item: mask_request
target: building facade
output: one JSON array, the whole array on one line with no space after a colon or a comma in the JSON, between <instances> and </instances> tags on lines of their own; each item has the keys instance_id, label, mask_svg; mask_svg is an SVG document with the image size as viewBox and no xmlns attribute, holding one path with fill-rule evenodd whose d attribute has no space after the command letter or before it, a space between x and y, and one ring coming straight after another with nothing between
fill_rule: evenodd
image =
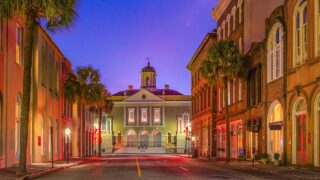
<instances>
[{"instance_id":1,"label":"building facade","mask_svg":"<svg viewBox=\"0 0 320 180\"><path fill-rule=\"evenodd\" d=\"M193 56L187 67L191 73L192 81L191 79L192 103L191 119L192 121L192 134L195 138L195 147L197 150L199 156L211 156L215 157L217 152L216 145L216 103L215 105L217 95L216 86L210 83L205 79L202 76L199 70L202 63L205 59L207 55L208 49L215 42L217 37L216 32L212 32L207 34L197 50Z\"/></svg>"},{"instance_id":2,"label":"building facade","mask_svg":"<svg viewBox=\"0 0 320 180\"><path fill-rule=\"evenodd\" d=\"M190 119L191 97L187 95L184 95L175 90L170 89L168 84L162 89L157 89L156 82L157 75L155 69L149 64L141 70L141 84L140 89L134 89L131 85L127 90L121 91L111 96L114 104L113 111L110 116L104 116L102 123L102 150L107 153L129 152L129 148L135 152L140 149L149 149L149 152L157 152L159 153L174 152L182 153L190 150L190 142L191 128L189 120Z\"/></svg>"},{"instance_id":3,"label":"building facade","mask_svg":"<svg viewBox=\"0 0 320 180\"><path fill-rule=\"evenodd\" d=\"M52 160L60 160L65 158L67 149L74 156L80 156L78 128L81 120L78 115L77 104L65 103L63 96L63 85L67 73L72 73L71 64L64 56L61 51L42 27L38 26L36 29L34 40L32 73L30 115L29 122L29 132L27 152L27 163L47 162ZM0 22L0 68L1 72L0 79L0 168L10 167L18 164L20 151L20 126L22 99L24 58L23 51L25 32L25 19L21 17L14 17L8 20L2 19ZM89 114L82 119L87 119L88 125L89 137L86 146L90 146L86 155L93 155L93 149L90 145L91 139L93 135L93 113L89 113L88 107L85 112ZM65 129L71 129L71 141L66 145Z\"/></svg>"},{"instance_id":4,"label":"building facade","mask_svg":"<svg viewBox=\"0 0 320 180\"><path fill-rule=\"evenodd\" d=\"M229 97L228 101L224 102L221 81L217 86L217 157L225 157L226 138L224 106L227 102L230 106L231 155L234 159L241 155L251 158L253 151L258 158L262 153L268 153L272 161L274 153L279 153L283 162L295 165L310 165L319 166L320 143L319 128L319 109L320 98L319 91L320 33L320 0L255 1L245 0L232 1L219 1L217 6L213 11L213 17L218 23L217 34L218 40L231 39L237 43L240 50L250 58L250 65L247 79L231 79L227 87Z\"/></svg>"}]
</instances>

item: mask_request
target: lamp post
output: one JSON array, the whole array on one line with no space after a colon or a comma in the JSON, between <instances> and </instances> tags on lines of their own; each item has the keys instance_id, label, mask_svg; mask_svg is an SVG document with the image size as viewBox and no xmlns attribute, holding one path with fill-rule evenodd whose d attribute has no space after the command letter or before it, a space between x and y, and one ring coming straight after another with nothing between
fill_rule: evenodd
<instances>
[{"instance_id":1,"label":"lamp post","mask_svg":"<svg viewBox=\"0 0 320 180\"><path fill-rule=\"evenodd\" d=\"M194 148L195 136L192 136L191 139L191 145L192 157L196 156L194 154Z\"/></svg>"},{"instance_id":2,"label":"lamp post","mask_svg":"<svg viewBox=\"0 0 320 180\"><path fill-rule=\"evenodd\" d=\"M67 148L66 146L67 152L66 150L67 158L67 164L69 164L69 143L70 139L69 139L71 132L72 131L68 128L66 128L65 131L66 140L66 144Z\"/></svg>"}]
</instances>

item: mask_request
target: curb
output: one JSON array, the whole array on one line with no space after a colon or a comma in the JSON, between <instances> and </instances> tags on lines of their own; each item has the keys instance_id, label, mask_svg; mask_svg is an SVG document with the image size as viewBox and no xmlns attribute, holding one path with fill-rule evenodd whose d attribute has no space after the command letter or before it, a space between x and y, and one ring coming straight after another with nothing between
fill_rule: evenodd
<instances>
[{"instance_id":1,"label":"curb","mask_svg":"<svg viewBox=\"0 0 320 180\"><path fill-rule=\"evenodd\" d=\"M62 170L68 169L68 168L76 166L87 163L94 161L95 160L87 160L85 161L79 162L74 164L61 167L58 167L45 170L37 173L33 173L16 179L17 180L28 180L35 179L42 176L56 172Z\"/></svg>"}]
</instances>

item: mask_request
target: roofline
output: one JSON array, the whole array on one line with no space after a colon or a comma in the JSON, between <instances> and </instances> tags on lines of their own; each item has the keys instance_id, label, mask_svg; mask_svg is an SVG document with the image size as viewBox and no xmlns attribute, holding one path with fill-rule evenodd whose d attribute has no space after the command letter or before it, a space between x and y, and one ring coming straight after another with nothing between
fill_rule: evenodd
<instances>
[{"instance_id":1,"label":"roofline","mask_svg":"<svg viewBox=\"0 0 320 180\"><path fill-rule=\"evenodd\" d=\"M212 9L212 14L213 20L214 18L217 22L220 19L223 13L229 4L230 4L231 0L219 0L219 2L216 7Z\"/></svg>"},{"instance_id":2,"label":"roofline","mask_svg":"<svg viewBox=\"0 0 320 180\"><path fill-rule=\"evenodd\" d=\"M46 30L39 24L38 26L39 28L49 40L53 45L59 52L62 56L64 58L66 58L63 52L62 51L53 40Z\"/></svg>"},{"instance_id":3,"label":"roofline","mask_svg":"<svg viewBox=\"0 0 320 180\"><path fill-rule=\"evenodd\" d=\"M216 36L216 29L213 30L213 31L206 34L206 35L200 44L196 51L192 57L192 58L189 62L187 66L187 69L191 71L191 66L192 66L194 62L197 58L202 50L208 42L210 39L211 38L217 37Z\"/></svg>"}]
</instances>

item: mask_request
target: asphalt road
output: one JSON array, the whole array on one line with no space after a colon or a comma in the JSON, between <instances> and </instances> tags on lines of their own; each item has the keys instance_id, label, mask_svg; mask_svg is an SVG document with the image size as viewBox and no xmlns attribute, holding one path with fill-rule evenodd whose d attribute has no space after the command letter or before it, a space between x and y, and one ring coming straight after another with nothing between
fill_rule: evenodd
<instances>
[{"instance_id":1,"label":"asphalt road","mask_svg":"<svg viewBox=\"0 0 320 180\"><path fill-rule=\"evenodd\" d=\"M251 167L247 165L233 165L231 166L224 163L214 162L202 161L175 156L163 156L159 155L157 156L114 156L105 158L92 162L84 164L41 177L38 179L49 180L97 180L123 180L146 179L164 180L179 179L242 179L246 180L253 179L320 179L320 172L299 170L295 170L288 168L266 167L262 168L256 167Z\"/></svg>"}]
</instances>

